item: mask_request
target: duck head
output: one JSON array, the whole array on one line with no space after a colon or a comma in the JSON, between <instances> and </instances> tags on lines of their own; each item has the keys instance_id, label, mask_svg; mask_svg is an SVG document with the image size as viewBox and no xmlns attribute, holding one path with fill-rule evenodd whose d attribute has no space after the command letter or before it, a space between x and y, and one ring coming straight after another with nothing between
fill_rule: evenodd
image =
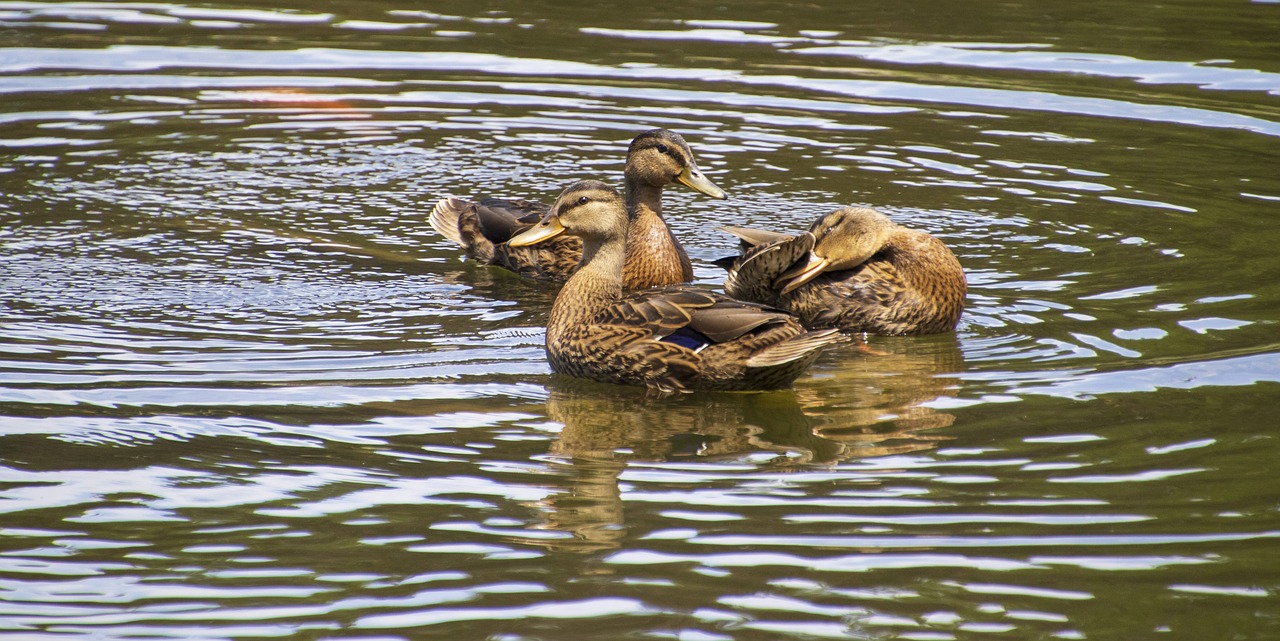
<instances>
[{"instance_id":1,"label":"duck head","mask_svg":"<svg viewBox=\"0 0 1280 641\"><path fill-rule=\"evenodd\" d=\"M625 174L628 180L659 188L675 183L680 183L702 194L719 199L726 199L726 193L703 174L697 165L692 152L683 138L677 133L664 129L655 129L638 134L629 145Z\"/></svg>"},{"instance_id":2,"label":"duck head","mask_svg":"<svg viewBox=\"0 0 1280 641\"><path fill-rule=\"evenodd\" d=\"M581 237L586 240L600 241L625 238L627 226L627 214L625 202L614 188L603 182L592 180L585 180L574 183L563 191L540 222L510 239L508 245L514 247L531 246L565 234Z\"/></svg>"},{"instance_id":3,"label":"duck head","mask_svg":"<svg viewBox=\"0 0 1280 641\"><path fill-rule=\"evenodd\" d=\"M851 269L867 261L886 245L896 226L887 216L873 209L860 207L844 207L825 215L814 222L806 233L814 238L813 248L806 257L798 261L789 269L780 275L773 285L784 294L793 291L824 272Z\"/></svg>"}]
</instances>

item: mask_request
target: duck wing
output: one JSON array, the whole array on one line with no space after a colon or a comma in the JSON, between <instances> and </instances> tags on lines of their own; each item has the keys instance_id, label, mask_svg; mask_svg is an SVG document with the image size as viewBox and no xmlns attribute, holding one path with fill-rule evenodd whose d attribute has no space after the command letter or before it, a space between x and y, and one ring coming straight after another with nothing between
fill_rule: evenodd
<instances>
[{"instance_id":1,"label":"duck wing","mask_svg":"<svg viewBox=\"0 0 1280 641\"><path fill-rule=\"evenodd\" d=\"M656 340L665 340L674 335L686 337L697 335L704 338L706 344L730 342L766 324L786 322L790 317L784 312L748 302L734 300L713 292L689 288L671 287L663 289L645 291L623 299L608 307L595 317L594 322L646 328ZM687 343L676 339L677 344Z\"/></svg>"},{"instance_id":2,"label":"duck wing","mask_svg":"<svg viewBox=\"0 0 1280 641\"><path fill-rule=\"evenodd\" d=\"M779 305L779 289L774 285L778 278L796 263L808 256L814 245L815 240L812 234L804 233L796 236L788 236L772 243L756 246L746 251L730 268L724 286L726 294L737 299L770 305Z\"/></svg>"},{"instance_id":3,"label":"duck wing","mask_svg":"<svg viewBox=\"0 0 1280 641\"><path fill-rule=\"evenodd\" d=\"M789 314L766 306L735 300L713 292L692 288L673 287L636 293L610 304L588 320L563 332L547 345L554 371L602 381L644 385L661 393L691 389L749 390L785 388L811 364L822 348L842 339L835 330L808 332Z\"/></svg>"},{"instance_id":4,"label":"duck wing","mask_svg":"<svg viewBox=\"0 0 1280 641\"><path fill-rule=\"evenodd\" d=\"M794 235L790 234L737 226L722 226L717 229L739 238L742 243L744 251L753 247L771 244L785 240Z\"/></svg>"},{"instance_id":5,"label":"duck wing","mask_svg":"<svg viewBox=\"0 0 1280 641\"><path fill-rule=\"evenodd\" d=\"M450 197L439 200L434 206L429 216L429 223L438 233L461 246L466 247L460 229L461 218L471 210L472 204L464 199Z\"/></svg>"},{"instance_id":6,"label":"duck wing","mask_svg":"<svg viewBox=\"0 0 1280 641\"><path fill-rule=\"evenodd\" d=\"M475 210L477 227L486 239L494 243L505 243L513 236L539 221L549 208L548 205L522 199L512 200L493 198L485 198L472 203Z\"/></svg>"}]
</instances>

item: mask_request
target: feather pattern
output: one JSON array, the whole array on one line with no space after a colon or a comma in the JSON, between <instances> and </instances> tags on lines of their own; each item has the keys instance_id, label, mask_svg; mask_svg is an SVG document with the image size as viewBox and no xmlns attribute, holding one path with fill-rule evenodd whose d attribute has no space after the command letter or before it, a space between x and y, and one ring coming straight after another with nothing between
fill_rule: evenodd
<instances>
[{"instance_id":1,"label":"feather pattern","mask_svg":"<svg viewBox=\"0 0 1280 641\"><path fill-rule=\"evenodd\" d=\"M810 329L829 328L883 335L915 335L952 331L962 315L967 286L963 269L951 250L930 234L897 226L880 212L865 208L842 208L817 220L807 232L791 236L767 232L763 234L741 233L742 228L727 230L750 247L731 264L724 289L731 296L774 306L794 314Z\"/></svg>"},{"instance_id":2,"label":"feather pattern","mask_svg":"<svg viewBox=\"0 0 1280 641\"><path fill-rule=\"evenodd\" d=\"M814 247L814 236L806 232L795 236L784 235L768 243L750 247L729 266L725 284L726 293L740 299L778 305L777 289L774 284L779 276L798 262L804 260Z\"/></svg>"},{"instance_id":3,"label":"feather pattern","mask_svg":"<svg viewBox=\"0 0 1280 641\"><path fill-rule=\"evenodd\" d=\"M756 246L771 244L790 238L793 234L736 226L725 225L717 229L735 236L740 239L744 251Z\"/></svg>"}]
</instances>

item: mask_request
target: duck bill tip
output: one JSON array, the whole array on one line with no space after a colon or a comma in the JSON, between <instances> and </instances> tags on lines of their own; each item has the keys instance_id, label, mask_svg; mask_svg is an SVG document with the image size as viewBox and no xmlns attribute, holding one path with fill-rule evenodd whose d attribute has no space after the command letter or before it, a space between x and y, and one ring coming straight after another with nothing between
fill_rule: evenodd
<instances>
[{"instance_id":1,"label":"duck bill tip","mask_svg":"<svg viewBox=\"0 0 1280 641\"><path fill-rule=\"evenodd\" d=\"M695 167L691 166L686 168L675 178L678 182L700 193L713 198L720 199L726 199L727 195L725 191L716 185L699 170Z\"/></svg>"}]
</instances>

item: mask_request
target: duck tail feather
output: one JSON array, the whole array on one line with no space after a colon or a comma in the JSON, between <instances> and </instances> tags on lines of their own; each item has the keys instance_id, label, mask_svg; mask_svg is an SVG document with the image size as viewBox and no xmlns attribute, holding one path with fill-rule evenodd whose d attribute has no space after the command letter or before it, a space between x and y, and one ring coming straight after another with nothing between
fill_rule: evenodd
<instances>
[{"instance_id":1,"label":"duck tail feather","mask_svg":"<svg viewBox=\"0 0 1280 641\"><path fill-rule=\"evenodd\" d=\"M747 367L770 367L780 365L810 356L831 344L848 340L836 329L825 329L827 330L810 331L769 347L751 356L746 362Z\"/></svg>"},{"instance_id":2,"label":"duck tail feather","mask_svg":"<svg viewBox=\"0 0 1280 641\"><path fill-rule=\"evenodd\" d=\"M442 199L436 203L431 212L429 219L430 224L438 233L461 246L466 247L459 226L460 215L471 205L466 201L452 196Z\"/></svg>"}]
</instances>

